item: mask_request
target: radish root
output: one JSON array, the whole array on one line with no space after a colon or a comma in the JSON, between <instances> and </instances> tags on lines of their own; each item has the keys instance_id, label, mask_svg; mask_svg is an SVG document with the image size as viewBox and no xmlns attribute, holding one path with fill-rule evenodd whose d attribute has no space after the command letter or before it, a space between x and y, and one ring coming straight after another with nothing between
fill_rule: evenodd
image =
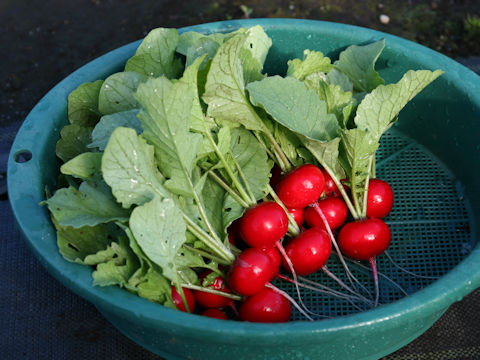
<instances>
[{"instance_id":1,"label":"radish root","mask_svg":"<svg viewBox=\"0 0 480 360\"><path fill-rule=\"evenodd\" d=\"M376 257L371 257L369 260L372 270L374 280L375 288L375 302L374 307L376 307L378 306L379 298L379 285L377 269L376 262Z\"/></svg>"},{"instance_id":2,"label":"radish root","mask_svg":"<svg viewBox=\"0 0 480 360\"><path fill-rule=\"evenodd\" d=\"M284 297L291 302L292 305L306 318L311 321L315 320L309 316L298 304L293 298L284 291L278 288L272 284L268 282L265 286L273 290Z\"/></svg>"},{"instance_id":3,"label":"radish root","mask_svg":"<svg viewBox=\"0 0 480 360\"><path fill-rule=\"evenodd\" d=\"M331 229L326 218L317 201L313 205L315 210L322 220L329 236L335 249L341 263L345 270L347 277L352 285L356 290L356 283L371 297L370 292L366 288L351 272L339 248Z\"/></svg>"}]
</instances>

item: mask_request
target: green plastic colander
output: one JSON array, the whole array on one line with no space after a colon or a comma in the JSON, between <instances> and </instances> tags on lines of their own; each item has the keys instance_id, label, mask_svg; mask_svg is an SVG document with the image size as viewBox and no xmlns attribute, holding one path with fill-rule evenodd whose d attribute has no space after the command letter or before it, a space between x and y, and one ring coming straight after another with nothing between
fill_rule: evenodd
<instances>
[{"instance_id":1,"label":"green plastic colander","mask_svg":"<svg viewBox=\"0 0 480 360\"><path fill-rule=\"evenodd\" d=\"M451 304L480 286L480 249L476 225L480 220L480 140L480 78L468 69L443 55L401 38L371 30L347 25L316 21L276 19L253 19L249 20L219 22L185 28L180 31L229 32L243 26L262 25L274 43L267 58L265 71L270 74L283 74L286 70L286 60L302 56L304 49L319 50L334 60L347 45L367 43L385 37L386 47L377 63L377 69L387 83L396 81L409 69L442 69L445 73L410 103L401 113L398 124L384 136L377 157L377 176L388 181L395 191L395 206L386 220L392 229L393 239L389 253L398 265L425 277L414 277L399 269L383 255L378 260L379 270L396 281L409 295L405 296L397 286L381 277L381 307L361 312L348 302L310 292L303 292L303 302L312 309L330 317L316 322L296 321L302 317L297 313L293 313L293 321L283 324L257 324L213 319L172 310L147 301L116 287L92 287L91 268L65 261L58 251L55 231L46 208L40 206L46 186L54 187L60 165L55 156L55 146L61 128L67 121L67 95L82 83L103 78L122 69L127 59L134 54L139 42L126 45L91 62L69 76L52 89L35 107L24 122L13 144L8 164L8 192L15 217L32 251L53 276L74 292L93 303L105 317L123 333L144 347L169 359L375 359L392 352L416 338L432 325ZM360 279L371 287L371 274L355 265L351 265ZM335 271L340 271L334 259L329 265ZM328 282L322 273L312 279ZM282 285L284 289L294 294L293 286Z\"/></svg>"}]
</instances>

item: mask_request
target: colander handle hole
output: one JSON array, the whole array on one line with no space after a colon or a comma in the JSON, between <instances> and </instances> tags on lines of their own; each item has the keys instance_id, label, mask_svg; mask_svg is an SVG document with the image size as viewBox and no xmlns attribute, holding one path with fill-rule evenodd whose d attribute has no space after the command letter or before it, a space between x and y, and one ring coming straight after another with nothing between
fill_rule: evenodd
<instances>
[{"instance_id":1,"label":"colander handle hole","mask_svg":"<svg viewBox=\"0 0 480 360\"><path fill-rule=\"evenodd\" d=\"M17 163L25 163L31 160L32 159L32 155L31 151L27 150L20 150L16 152L15 152L13 156L13 160Z\"/></svg>"}]
</instances>

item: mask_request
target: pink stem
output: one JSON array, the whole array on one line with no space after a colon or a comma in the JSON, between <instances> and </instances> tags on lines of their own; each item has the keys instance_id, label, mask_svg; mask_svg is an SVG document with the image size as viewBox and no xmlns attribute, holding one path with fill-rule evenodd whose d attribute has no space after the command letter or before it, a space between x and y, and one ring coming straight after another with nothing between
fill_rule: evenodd
<instances>
[{"instance_id":1,"label":"pink stem","mask_svg":"<svg viewBox=\"0 0 480 360\"><path fill-rule=\"evenodd\" d=\"M378 306L379 296L379 285L377 269L376 262L376 257L374 256L369 259L369 261L371 266L374 279L375 289L375 303L374 307L376 307Z\"/></svg>"}]
</instances>

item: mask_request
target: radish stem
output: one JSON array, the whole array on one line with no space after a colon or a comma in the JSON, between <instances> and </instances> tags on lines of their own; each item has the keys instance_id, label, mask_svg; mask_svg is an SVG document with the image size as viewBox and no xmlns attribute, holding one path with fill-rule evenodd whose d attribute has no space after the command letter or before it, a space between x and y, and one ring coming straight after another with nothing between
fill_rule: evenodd
<instances>
[{"instance_id":1,"label":"radish stem","mask_svg":"<svg viewBox=\"0 0 480 360\"><path fill-rule=\"evenodd\" d=\"M212 171L211 170L207 172L217 183L235 199L242 207L247 208L251 205L252 205L250 202L248 203L240 197L241 196L227 184L216 174Z\"/></svg>"},{"instance_id":2,"label":"radish stem","mask_svg":"<svg viewBox=\"0 0 480 360\"><path fill-rule=\"evenodd\" d=\"M361 215L362 219L366 217L367 209L367 205L368 191L370 176L372 168L374 158L374 154L369 157L368 170L367 175L365 183L363 198L363 204Z\"/></svg>"},{"instance_id":3,"label":"radish stem","mask_svg":"<svg viewBox=\"0 0 480 360\"><path fill-rule=\"evenodd\" d=\"M231 262L228 262L221 258L209 253L209 252L190 246L187 244L182 245L189 250L198 254L215 262L219 264L226 265L231 265Z\"/></svg>"},{"instance_id":4,"label":"radish stem","mask_svg":"<svg viewBox=\"0 0 480 360\"><path fill-rule=\"evenodd\" d=\"M198 286L199 285L189 284L182 284L182 287L194 290L200 291L217 295L225 297L234 300L238 301L242 301L243 297L234 294L221 291L210 288Z\"/></svg>"},{"instance_id":5,"label":"radish stem","mask_svg":"<svg viewBox=\"0 0 480 360\"><path fill-rule=\"evenodd\" d=\"M253 133L261 145L262 147L266 152L271 159L274 160L276 156L275 155L275 154L271 152L271 151L265 144L263 140L260 136L258 131L253 131ZM279 166L282 168L280 165Z\"/></svg>"},{"instance_id":6,"label":"radish stem","mask_svg":"<svg viewBox=\"0 0 480 360\"><path fill-rule=\"evenodd\" d=\"M230 264L235 260L235 256L232 253L221 241L217 241L214 239L192 220L185 214L183 214L183 217L186 222L187 228L191 233L204 243L218 255L223 259Z\"/></svg>"},{"instance_id":7,"label":"radish stem","mask_svg":"<svg viewBox=\"0 0 480 360\"><path fill-rule=\"evenodd\" d=\"M288 172L291 168L291 163L287 156L285 154L282 149L268 129L267 129L265 125L262 131L265 135L273 147L275 153L278 159L279 158L280 158L284 166L282 167L281 165L282 171L283 172ZM260 121L262 120L258 117Z\"/></svg>"},{"instance_id":8,"label":"radish stem","mask_svg":"<svg viewBox=\"0 0 480 360\"><path fill-rule=\"evenodd\" d=\"M336 185L342 196L348 208L354 219L358 219L360 217L359 216L352 203L341 182L336 176L332 169L325 163L319 159L317 157L317 159L330 176Z\"/></svg>"},{"instance_id":9,"label":"radish stem","mask_svg":"<svg viewBox=\"0 0 480 360\"><path fill-rule=\"evenodd\" d=\"M290 213L286 207L275 192L273 188L269 185L267 185L267 188L274 201L282 207L286 214L289 222L288 229L288 230L293 237L297 237L300 233L300 229Z\"/></svg>"},{"instance_id":10,"label":"radish stem","mask_svg":"<svg viewBox=\"0 0 480 360\"><path fill-rule=\"evenodd\" d=\"M244 200L246 202L250 205L254 204L255 201L251 204L251 200L243 187L240 183L227 162L211 135L209 130L206 130L205 133L221 162L230 178L240 194L240 195ZM247 205L243 207L248 207Z\"/></svg>"},{"instance_id":11,"label":"radish stem","mask_svg":"<svg viewBox=\"0 0 480 360\"><path fill-rule=\"evenodd\" d=\"M252 205L256 203L256 199L252 192L244 174L239 164L235 158L231 159L233 160L239 174L244 184L249 197L250 197L252 204Z\"/></svg>"}]
</instances>

